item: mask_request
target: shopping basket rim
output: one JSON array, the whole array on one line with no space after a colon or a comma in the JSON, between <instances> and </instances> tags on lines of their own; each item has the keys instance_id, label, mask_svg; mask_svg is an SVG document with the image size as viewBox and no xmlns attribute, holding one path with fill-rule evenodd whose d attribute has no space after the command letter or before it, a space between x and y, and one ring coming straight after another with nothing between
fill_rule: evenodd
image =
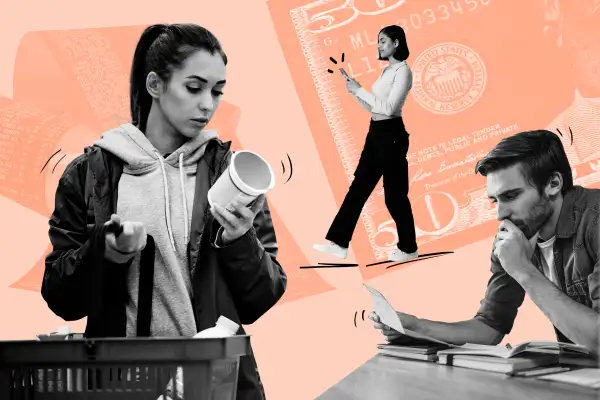
<instances>
[{"instance_id":1,"label":"shopping basket rim","mask_svg":"<svg viewBox=\"0 0 600 400\"><path fill-rule=\"evenodd\" d=\"M0 341L0 366L9 364L16 365L67 364L128 363L175 363L202 362L210 360L244 356L251 354L250 335L237 335L232 337L220 338L192 338L188 337L156 338L149 337L139 338L89 338L70 340L40 340Z\"/></svg>"}]
</instances>

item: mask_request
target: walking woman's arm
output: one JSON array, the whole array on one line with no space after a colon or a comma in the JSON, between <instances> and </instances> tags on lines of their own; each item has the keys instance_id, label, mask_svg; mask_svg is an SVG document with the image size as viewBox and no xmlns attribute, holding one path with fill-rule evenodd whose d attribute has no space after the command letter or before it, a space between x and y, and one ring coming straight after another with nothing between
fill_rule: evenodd
<instances>
[{"instance_id":1,"label":"walking woman's arm","mask_svg":"<svg viewBox=\"0 0 600 400\"><path fill-rule=\"evenodd\" d=\"M398 69L395 73L391 90L387 98L380 98L369 92L363 87L358 88L355 93L356 97L364 102L371 107L371 112L375 114L382 114L387 116L391 116L395 112L398 107L398 105L405 101L412 84L412 73L407 65Z\"/></svg>"}]
</instances>

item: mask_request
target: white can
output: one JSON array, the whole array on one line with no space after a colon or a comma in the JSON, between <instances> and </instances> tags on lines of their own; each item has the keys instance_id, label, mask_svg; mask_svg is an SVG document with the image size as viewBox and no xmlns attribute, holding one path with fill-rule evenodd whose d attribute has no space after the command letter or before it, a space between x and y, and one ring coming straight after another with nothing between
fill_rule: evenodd
<instances>
[{"instance_id":1,"label":"white can","mask_svg":"<svg viewBox=\"0 0 600 400\"><path fill-rule=\"evenodd\" d=\"M229 165L208 192L208 201L211 207L216 203L224 208L228 208L233 199L238 198L243 205L247 205L259 196L268 192L275 186L275 176L271 167L267 161L257 154L250 151L244 150L233 153Z\"/></svg>"}]
</instances>

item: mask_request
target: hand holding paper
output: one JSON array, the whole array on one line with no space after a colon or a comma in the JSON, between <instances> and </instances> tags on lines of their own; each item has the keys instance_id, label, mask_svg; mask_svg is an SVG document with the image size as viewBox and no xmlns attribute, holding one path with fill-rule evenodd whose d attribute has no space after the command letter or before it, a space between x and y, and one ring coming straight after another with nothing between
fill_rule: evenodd
<instances>
[{"instance_id":1,"label":"hand holding paper","mask_svg":"<svg viewBox=\"0 0 600 400\"><path fill-rule=\"evenodd\" d=\"M372 297L374 310L378 317L380 322L386 325L402 334L406 333L400 319L394 309L381 293L376 290L368 285L364 284L364 285L370 293Z\"/></svg>"},{"instance_id":2,"label":"hand holding paper","mask_svg":"<svg viewBox=\"0 0 600 400\"><path fill-rule=\"evenodd\" d=\"M404 328L397 312L379 291L365 284L363 284L371 294L374 310L378 317L380 322L386 325L409 338L427 341L450 346L450 344Z\"/></svg>"}]
</instances>

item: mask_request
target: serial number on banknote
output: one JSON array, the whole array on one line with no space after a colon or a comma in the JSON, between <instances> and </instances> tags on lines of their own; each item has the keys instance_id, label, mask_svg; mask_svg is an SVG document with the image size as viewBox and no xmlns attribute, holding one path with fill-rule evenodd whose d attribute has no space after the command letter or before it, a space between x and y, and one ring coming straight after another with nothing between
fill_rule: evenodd
<instances>
[{"instance_id":1,"label":"serial number on banknote","mask_svg":"<svg viewBox=\"0 0 600 400\"><path fill-rule=\"evenodd\" d=\"M386 13L405 5L409 0L398 0L394 2L383 0L322 0L301 7L308 24L305 29L315 34L333 30L346 25L362 17L366 18ZM395 22L406 30L413 28L418 29L425 25L431 25L441 21L449 20L453 14L462 14L466 12L473 12L482 6L488 6L492 0L455 0L443 2L433 7L427 8L419 13L413 13Z\"/></svg>"}]
</instances>

